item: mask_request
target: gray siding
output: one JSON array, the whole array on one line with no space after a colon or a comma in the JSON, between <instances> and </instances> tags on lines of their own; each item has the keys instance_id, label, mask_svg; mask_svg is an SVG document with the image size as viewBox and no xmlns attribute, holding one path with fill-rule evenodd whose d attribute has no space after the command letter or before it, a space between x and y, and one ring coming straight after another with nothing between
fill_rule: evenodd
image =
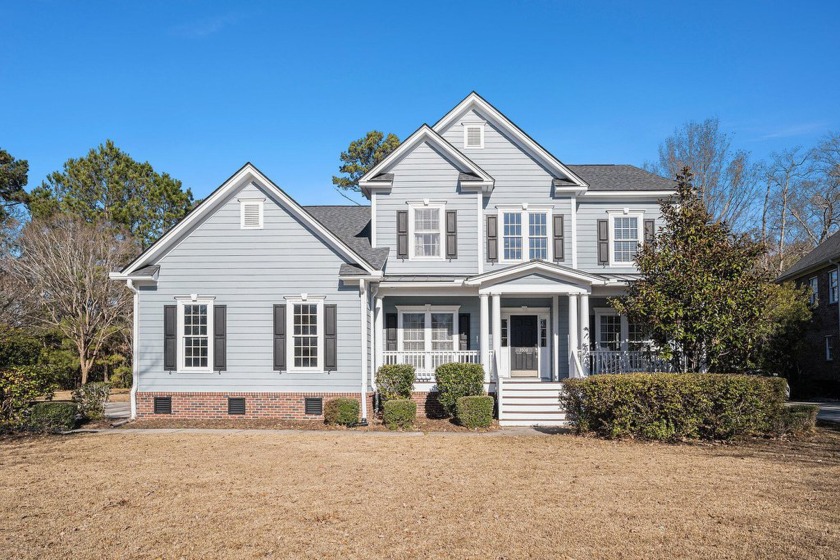
<instances>
[{"instance_id":1,"label":"gray siding","mask_svg":"<svg viewBox=\"0 0 840 560\"><path fill-rule=\"evenodd\" d=\"M337 275L339 266L346 261L253 184L228 197L226 202L159 261L160 271L158 287L153 290L143 290L139 299L139 390L144 391L356 391L360 389L361 373L360 303L357 286L340 286ZM272 370L272 306L300 293L326 297L325 303L337 304L338 370L331 373L280 373ZM191 294L215 297L216 304L227 306L227 371L219 373L169 373L163 370L163 305L175 303L174 297ZM238 198L242 195L265 196L264 230L241 230Z\"/></svg>"},{"instance_id":2,"label":"gray siding","mask_svg":"<svg viewBox=\"0 0 840 560\"><path fill-rule=\"evenodd\" d=\"M478 297L446 297L436 296L432 297L406 296L386 296L383 301L384 314L397 313L397 306L420 306L424 305L441 306L460 306L459 313L470 313L470 335L469 350L479 350L480 322L480 305ZM382 336L384 349L385 334L383 331ZM457 332L458 325L456 323L455 327Z\"/></svg>"},{"instance_id":3,"label":"gray siding","mask_svg":"<svg viewBox=\"0 0 840 560\"><path fill-rule=\"evenodd\" d=\"M644 211L644 219L655 219L657 228L661 226L659 203L653 202L643 202L628 200L601 201L587 200L583 196L578 203L577 226L578 258L578 268L585 271L596 272L631 273L636 272L635 266L619 267L613 267L597 264L597 219L609 219L608 211L616 211L620 212L625 208L629 208L631 212L636 211Z\"/></svg>"}]
</instances>

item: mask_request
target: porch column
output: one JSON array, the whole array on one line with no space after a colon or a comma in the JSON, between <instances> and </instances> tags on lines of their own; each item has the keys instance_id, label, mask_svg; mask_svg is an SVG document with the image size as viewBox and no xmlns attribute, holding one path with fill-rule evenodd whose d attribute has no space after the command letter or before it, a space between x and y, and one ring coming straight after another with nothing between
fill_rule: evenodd
<instances>
[{"instance_id":1,"label":"porch column","mask_svg":"<svg viewBox=\"0 0 840 560\"><path fill-rule=\"evenodd\" d=\"M579 347L578 340L578 302L579 296L576 294L569 294L569 323L568 327L569 331L569 378L575 378L580 377L580 373L577 368L575 360L575 353Z\"/></svg>"},{"instance_id":2,"label":"porch column","mask_svg":"<svg viewBox=\"0 0 840 560\"><path fill-rule=\"evenodd\" d=\"M492 294L492 322L493 340L492 349L494 352L493 366L498 378L500 371L501 333L501 317L500 294Z\"/></svg>"},{"instance_id":3,"label":"porch column","mask_svg":"<svg viewBox=\"0 0 840 560\"><path fill-rule=\"evenodd\" d=\"M559 343L560 339L559 326L559 303L560 299L559 295L554 295L552 299L553 300L552 311L552 365L553 367L552 378L555 382L559 380L559 370L560 360Z\"/></svg>"},{"instance_id":4,"label":"porch column","mask_svg":"<svg viewBox=\"0 0 840 560\"><path fill-rule=\"evenodd\" d=\"M583 369L582 375L589 375L589 364L588 353L590 346L590 339L589 298L589 294L583 293L580 297L580 331L581 335L580 340L580 347L584 349L587 355L581 358Z\"/></svg>"},{"instance_id":5,"label":"porch column","mask_svg":"<svg viewBox=\"0 0 840 560\"><path fill-rule=\"evenodd\" d=\"M480 362L485 372L485 380L490 382L491 370L489 347L489 307L488 294L479 294L480 302L480 323L479 342Z\"/></svg>"},{"instance_id":6,"label":"porch column","mask_svg":"<svg viewBox=\"0 0 840 560\"><path fill-rule=\"evenodd\" d=\"M383 338L384 334L383 323L384 319L383 310L383 297L377 294L375 298L374 311L374 331L373 335L375 356L374 371L374 377L372 385L375 387L375 374L381 366L383 362Z\"/></svg>"}]
</instances>

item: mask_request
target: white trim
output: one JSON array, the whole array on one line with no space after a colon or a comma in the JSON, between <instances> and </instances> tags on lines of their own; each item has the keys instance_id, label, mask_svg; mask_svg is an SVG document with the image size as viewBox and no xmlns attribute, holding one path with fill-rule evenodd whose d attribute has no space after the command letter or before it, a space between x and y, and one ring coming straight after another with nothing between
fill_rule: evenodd
<instances>
[{"instance_id":1,"label":"white trim","mask_svg":"<svg viewBox=\"0 0 840 560\"><path fill-rule=\"evenodd\" d=\"M552 263L541 261L528 261L499 270L489 272L465 279L464 284L468 286L479 286L486 282L490 282L511 276L526 275L533 272L542 272L559 277L563 277L586 282L589 285L605 285L607 281L596 276L580 271L574 270Z\"/></svg>"},{"instance_id":2,"label":"white trim","mask_svg":"<svg viewBox=\"0 0 840 560\"><path fill-rule=\"evenodd\" d=\"M215 297L180 296L175 298L177 305L177 356L176 373L213 373L214 331L214 305ZM189 367L185 366L184 338L184 307L187 305L207 305L207 367Z\"/></svg>"},{"instance_id":3,"label":"white trim","mask_svg":"<svg viewBox=\"0 0 840 560\"><path fill-rule=\"evenodd\" d=\"M485 127L485 122L462 122L464 138L463 141L463 145L464 149L484 149ZM468 138L470 129L479 129L479 145L469 145Z\"/></svg>"},{"instance_id":4,"label":"white trim","mask_svg":"<svg viewBox=\"0 0 840 560\"><path fill-rule=\"evenodd\" d=\"M258 198L239 198L238 201L240 204L240 227L244 230L261 230L264 226L264 198L256 199ZM250 226L246 224L245 213L245 206L254 204L258 204L258 226Z\"/></svg>"},{"instance_id":5,"label":"white trim","mask_svg":"<svg viewBox=\"0 0 840 560\"><path fill-rule=\"evenodd\" d=\"M571 262L572 268L577 268L578 264L578 260L577 258L578 254L577 231L577 211L578 213L577 198L575 194L570 197L571 243ZM565 231L564 233L564 239L565 237Z\"/></svg>"},{"instance_id":6,"label":"white trim","mask_svg":"<svg viewBox=\"0 0 840 560\"><path fill-rule=\"evenodd\" d=\"M836 267L834 270L828 270L828 304L834 304L838 302L838 296L840 296L840 273L839 275ZM833 290L832 283L832 276L834 276L834 288Z\"/></svg>"},{"instance_id":7,"label":"white trim","mask_svg":"<svg viewBox=\"0 0 840 560\"><path fill-rule=\"evenodd\" d=\"M808 284L811 291L809 295L809 303L812 305L817 305L819 300L819 281L818 276L809 277Z\"/></svg>"},{"instance_id":8,"label":"white trim","mask_svg":"<svg viewBox=\"0 0 840 560\"><path fill-rule=\"evenodd\" d=\"M377 218L376 192L372 190L371 195L371 247L376 249L377 245L377 231L376 224L377 226L376 216Z\"/></svg>"},{"instance_id":9,"label":"white trim","mask_svg":"<svg viewBox=\"0 0 840 560\"><path fill-rule=\"evenodd\" d=\"M615 260L615 241L629 241L627 240L615 240L615 220L618 218L637 218L637 240L640 247L644 242L644 210L633 210L625 209L621 211L607 211L608 217L609 262L610 267L635 267L635 260L619 262Z\"/></svg>"},{"instance_id":10,"label":"white trim","mask_svg":"<svg viewBox=\"0 0 840 560\"><path fill-rule=\"evenodd\" d=\"M361 420L364 425L367 421L367 398L366 398L368 383L367 384L368 334L369 325L368 320L368 310L369 304L367 286L364 281L359 282L360 311L361 365ZM322 338L323 327L319 331L319 344ZM319 359L322 357L319 351ZM371 331L370 335L372 338L373 334Z\"/></svg>"},{"instance_id":11,"label":"white trim","mask_svg":"<svg viewBox=\"0 0 840 560\"><path fill-rule=\"evenodd\" d=\"M286 322L286 330L288 334L286 338L287 366L287 372L292 373L314 372L319 373L324 372L324 306L325 296L313 296L306 294L302 294L298 297L290 296L284 296L287 305ZM295 305L316 305L316 311L317 361L316 366L298 367L294 365L295 358L294 349L294 325Z\"/></svg>"},{"instance_id":12,"label":"white trim","mask_svg":"<svg viewBox=\"0 0 840 560\"><path fill-rule=\"evenodd\" d=\"M546 214L546 256L543 260L549 262L553 261L553 206L531 205L524 203L515 207L503 206L497 206L498 212L498 223L497 227L501 229L499 249L499 263L504 264L522 263L532 260L530 256L531 241L530 230L530 214ZM504 219L506 214L515 214L520 213L521 259L505 259L504 241L505 235L505 228Z\"/></svg>"},{"instance_id":13,"label":"white trim","mask_svg":"<svg viewBox=\"0 0 840 560\"><path fill-rule=\"evenodd\" d=\"M126 279L127 287L133 292L133 310L132 333L132 385L130 391L130 420L136 419L137 413L137 400L136 396L139 388L139 323L139 290L135 287L132 279Z\"/></svg>"},{"instance_id":14,"label":"white trim","mask_svg":"<svg viewBox=\"0 0 840 560\"><path fill-rule=\"evenodd\" d=\"M424 201L422 202L409 202L408 228L409 242L409 261L441 261L446 260L446 251L445 247L446 239L446 232L445 228L446 224L445 203ZM420 256L416 255L415 234L415 214L417 210L428 210L426 209L438 210L438 220L439 224L438 229L439 241L438 245L439 255L433 256Z\"/></svg>"},{"instance_id":15,"label":"white trim","mask_svg":"<svg viewBox=\"0 0 840 560\"><path fill-rule=\"evenodd\" d=\"M676 194L676 190L662 190L656 191L634 190L629 190L627 191L587 191L582 194L586 197L611 198L659 198Z\"/></svg>"},{"instance_id":16,"label":"white trim","mask_svg":"<svg viewBox=\"0 0 840 560\"><path fill-rule=\"evenodd\" d=\"M595 336L594 345L596 350L603 350L601 347L601 316L621 316L612 308L594 307L593 312L595 319ZM624 322L620 321L620 341L626 340L626 333L624 330ZM620 342L623 348L624 343Z\"/></svg>"},{"instance_id":17,"label":"white trim","mask_svg":"<svg viewBox=\"0 0 840 560\"><path fill-rule=\"evenodd\" d=\"M486 217L483 210L483 201L484 197L482 192L477 192L477 214L479 223L478 226L477 247L478 265L478 274L482 274L484 271L484 264L486 259L485 248L485 227Z\"/></svg>"},{"instance_id":18,"label":"white trim","mask_svg":"<svg viewBox=\"0 0 840 560\"><path fill-rule=\"evenodd\" d=\"M432 347L433 343L431 329L432 329L431 314L451 314L453 323L451 339L452 345L452 351L458 351L459 347L459 328L458 317L460 306L442 306L427 304L419 306L407 306L397 305L396 308L398 312L398 326L397 330L398 338L398 351L405 352L404 343L404 314L424 314L424 352L428 353L434 351Z\"/></svg>"}]
</instances>

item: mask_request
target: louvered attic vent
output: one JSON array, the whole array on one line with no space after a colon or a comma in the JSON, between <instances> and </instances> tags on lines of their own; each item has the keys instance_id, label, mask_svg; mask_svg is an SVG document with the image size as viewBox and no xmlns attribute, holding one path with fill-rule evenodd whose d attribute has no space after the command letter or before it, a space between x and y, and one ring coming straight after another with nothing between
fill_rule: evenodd
<instances>
[{"instance_id":1,"label":"louvered attic vent","mask_svg":"<svg viewBox=\"0 0 840 560\"><path fill-rule=\"evenodd\" d=\"M319 397L317 398L309 397L311 398L305 398L305 415L323 415L323 399Z\"/></svg>"},{"instance_id":2,"label":"louvered attic vent","mask_svg":"<svg viewBox=\"0 0 840 560\"><path fill-rule=\"evenodd\" d=\"M172 404L171 397L154 397L154 414L172 414Z\"/></svg>"},{"instance_id":3,"label":"louvered attic vent","mask_svg":"<svg viewBox=\"0 0 840 560\"><path fill-rule=\"evenodd\" d=\"M240 201L241 211L241 229L263 229L263 202L260 200L250 200L244 199Z\"/></svg>"},{"instance_id":4,"label":"louvered attic vent","mask_svg":"<svg viewBox=\"0 0 840 560\"><path fill-rule=\"evenodd\" d=\"M232 398L228 397L228 415L244 415L246 412L246 398Z\"/></svg>"}]
</instances>

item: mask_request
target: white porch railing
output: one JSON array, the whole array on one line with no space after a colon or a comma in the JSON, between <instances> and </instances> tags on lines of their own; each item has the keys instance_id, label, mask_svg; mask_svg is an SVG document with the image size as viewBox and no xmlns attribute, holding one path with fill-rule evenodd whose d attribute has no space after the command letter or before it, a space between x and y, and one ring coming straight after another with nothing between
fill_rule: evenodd
<instances>
[{"instance_id":1,"label":"white porch railing","mask_svg":"<svg viewBox=\"0 0 840 560\"><path fill-rule=\"evenodd\" d=\"M387 365L400 364L409 364L415 367L416 373L416 381L421 382L429 382L435 380L435 369L441 364L454 362L467 363L480 363L480 354L478 350L456 351L383 351L383 364Z\"/></svg>"},{"instance_id":2,"label":"white porch railing","mask_svg":"<svg viewBox=\"0 0 840 560\"><path fill-rule=\"evenodd\" d=\"M627 351L593 350L588 353L590 369L590 374L606 374L648 372L666 372L671 370L670 362L645 351Z\"/></svg>"}]
</instances>

